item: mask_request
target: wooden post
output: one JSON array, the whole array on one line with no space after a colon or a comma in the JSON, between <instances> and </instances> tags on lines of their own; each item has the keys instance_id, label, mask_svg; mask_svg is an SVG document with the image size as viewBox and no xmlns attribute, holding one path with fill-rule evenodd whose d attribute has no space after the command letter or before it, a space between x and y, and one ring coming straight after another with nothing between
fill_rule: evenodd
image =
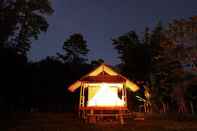
<instances>
[{"instance_id":1,"label":"wooden post","mask_svg":"<svg viewBox=\"0 0 197 131\"><path fill-rule=\"evenodd\" d=\"M85 91L84 87L85 89L85 85L83 82L81 85L80 92L79 105L79 117L82 117L84 119L86 116L86 112L83 108L83 110L80 110L82 109L80 108L85 106Z\"/></svg>"},{"instance_id":2,"label":"wooden post","mask_svg":"<svg viewBox=\"0 0 197 131\"><path fill-rule=\"evenodd\" d=\"M80 90L79 103L79 109L78 114L80 118L82 114L81 113L81 109L82 97L82 92L83 84L81 84Z\"/></svg>"},{"instance_id":3,"label":"wooden post","mask_svg":"<svg viewBox=\"0 0 197 131\"><path fill-rule=\"evenodd\" d=\"M125 101L124 94L124 85L121 90L122 94L122 100Z\"/></svg>"},{"instance_id":4,"label":"wooden post","mask_svg":"<svg viewBox=\"0 0 197 131\"><path fill-rule=\"evenodd\" d=\"M119 114L120 118L119 116L120 122L122 124L124 124L124 120L122 112L122 110L119 110Z\"/></svg>"},{"instance_id":5,"label":"wooden post","mask_svg":"<svg viewBox=\"0 0 197 131\"><path fill-rule=\"evenodd\" d=\"M82 107L86 106L85 105L85 84L83 84L82 93Z\"/></svg>"},{"instance_id":6,"label":"wooden post","mask_svg":"<svg viewBox=\"0 0 197 131\"><path fill-rule=\"evenodd\" d=\"M83 84L82 93L82 107L85 107L85 84ZM86 119L86 110L83 109L83 118Z\"/></svg>"},{"instance_id":7,"label":"wooden post","mask_svg":"<svg viewBox=\"0 0 197 131\"><path fill-rule=\"evenodd\" d=\"M125 107L126 105L127 107L127 95L126 88L123 84L124 96Z\"/></svg>"},{"instance_id":8,"label":"wooden post","mask_svg":"<svg viewBox=\"0 0 197 131\"><path fill-rule=\"evenodd\" d=\"M89 123L96 123L96 116L94 114L94 110L92 109L90 110Z\"/></svg>"}]
</instances>

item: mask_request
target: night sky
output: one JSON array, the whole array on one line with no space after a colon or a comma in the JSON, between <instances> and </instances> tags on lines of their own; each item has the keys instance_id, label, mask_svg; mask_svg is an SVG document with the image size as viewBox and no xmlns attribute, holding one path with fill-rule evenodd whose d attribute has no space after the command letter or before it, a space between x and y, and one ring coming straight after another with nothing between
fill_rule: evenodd
<instances>
[{"instance_id":1,"label":"night sky","mask_svg":"<svg viewBox=\"0 0 197 131\"><path fill-rule=\"evenodd\" d=\"M129 31L134 30L141 34L143 33L145 27L153 28L159 19L165 24L170 21L174 19L188 18L192 16L197 15L197 0L53 0L52 5L55 11L52 16L48 17L48 21L50 26L47 32L40 35L39 40L33 41L32 48L29 55L30 55L31 60L39 60L44 58L47 56L54 56L58 52L62 52L62 47L64 40L74 33L82 33L87 41L89 49L91 50L88 56L89 60L100 58L104 59L106 63L111 65L119 63L117 52L113 48L111 39Z\"/></svg>"}]
</instances>

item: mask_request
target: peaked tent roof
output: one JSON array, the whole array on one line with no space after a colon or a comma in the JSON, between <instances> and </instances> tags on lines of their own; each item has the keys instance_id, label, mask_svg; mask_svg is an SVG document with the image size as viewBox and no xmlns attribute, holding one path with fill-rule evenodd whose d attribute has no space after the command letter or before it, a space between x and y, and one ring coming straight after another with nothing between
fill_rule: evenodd
<instances>
[{"instance_id":1,"label":"peaked tent roof","mask_svg":"<svg viewBox=\"0 0 197 131\"><path fill-rule=\"evenodd\" d=\"M74 83L68 87L68 90L72 92L73 92L78 88L80 87L83 82L94 83L99 83L103 82L110 83L125 83L125 86L131 90L131 91L135 92L140 89L139 88L136 84L129 80L125 77L119 74L113 70L108 66L105 64L101 64L101 65L91 72L84 76L79 80Z\"/></svg>"},{"instance_id":2,"label":"peaked tent roof","mask_svg":"<svg viewBox=\"0 0 197 131\"><path fill-rule=\"evenodd\" d=\"M103 73L98 74L100 75L94 76L88 76L80 80L82 81L90 83L99 83L103 82L110 83L123 83L127 81L122 77L119 75L110 75L103 72Z\"/></svg>"}]
</instances>

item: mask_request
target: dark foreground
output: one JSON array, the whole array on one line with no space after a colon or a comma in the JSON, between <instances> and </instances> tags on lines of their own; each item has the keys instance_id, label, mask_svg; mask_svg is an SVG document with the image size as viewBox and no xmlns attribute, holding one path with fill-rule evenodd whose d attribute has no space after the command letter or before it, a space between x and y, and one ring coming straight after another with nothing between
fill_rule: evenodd
<instances>
[{"instance_id":1,"label":"dark foreground","mask_svg":"<svg viewBox=\"0 0 197 131\"><path fill-rule=\"evenodd\" d=\"M7 115L8 114L3 114L1 118L0 125L0 131L197 131L197 120L195 119L189 119L185 117L178 118L175 119L163 117L150 119L149 118L144 120L145 121L136 121L132 120L126 121L128 122L123 125L118 124L120 123L112 122L101 122L96 125L92 124L85 124L83 121L79 120L77 116L73 113L14 113Z\"/></svg>"}]
</instances>

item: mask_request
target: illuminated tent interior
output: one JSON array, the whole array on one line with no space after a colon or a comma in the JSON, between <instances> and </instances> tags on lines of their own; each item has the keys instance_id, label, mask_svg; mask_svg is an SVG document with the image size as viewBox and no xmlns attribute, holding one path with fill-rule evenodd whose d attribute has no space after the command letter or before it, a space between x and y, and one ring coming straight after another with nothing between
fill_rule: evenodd
<instances>
[{"instance_id":1,"label":"illuminated tent interior","mask_svg":"<svg viewBox=\"0 0 197 131\"><path fill-rule=\"evenodd\" d=\"M88 101L87 105L88 107L95 106L107 107L110 106L124 106L125 104L124 99L123 101L120 97L119 99L118 92L118 85L114 84L113 85L111 84L101 83L103 84L99 84L99 85L94 87L90 87L88 94L89 101ZM120 86L122 86L121 84Z\"/></svg>"},{"instance_id":2,"label":"illuminated tent interior","mask_svg":"<svg viewBox=\"0 0 197 131\"><path fill-rule=\"evenodd\" d=\"M129 80L125 77L119 74L113 70L108 66L104 64L101 64L101 65L91 72L84 76L82 78L71 85L68 88L69 91L73 92L80 88L80 90L79 111L96 110L112 110L119 109L117 110L123 109L127 109L127 89L133 92L136 92L139 88L136 84Z\"/></svg>"}]
</instances>

